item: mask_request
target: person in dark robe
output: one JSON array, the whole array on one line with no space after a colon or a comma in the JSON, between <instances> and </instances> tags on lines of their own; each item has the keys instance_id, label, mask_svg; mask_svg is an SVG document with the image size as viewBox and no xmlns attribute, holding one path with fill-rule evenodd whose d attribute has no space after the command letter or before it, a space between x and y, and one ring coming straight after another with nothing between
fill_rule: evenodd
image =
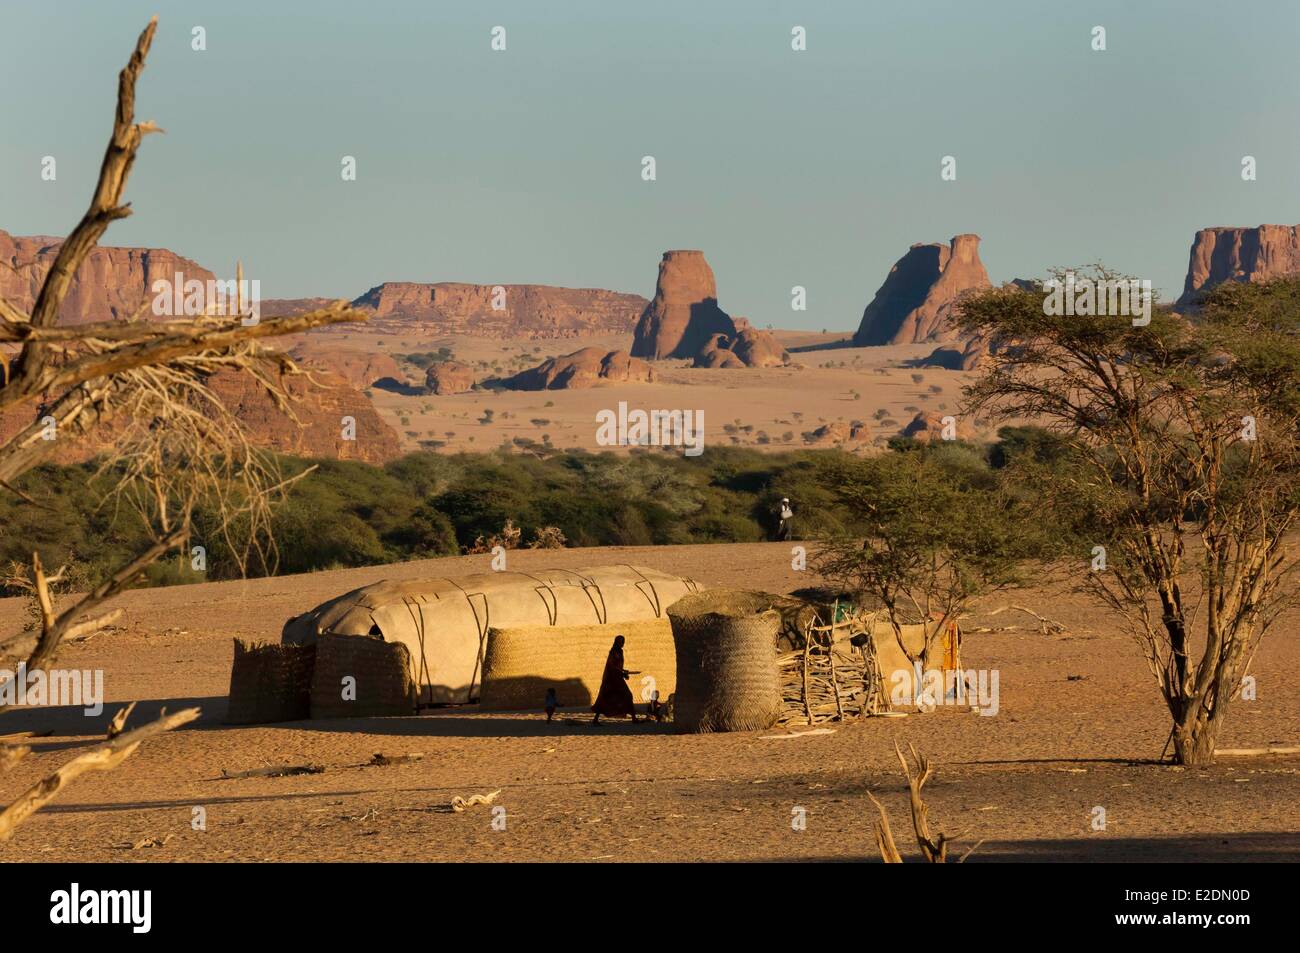
<instances>
[{"instance_id":1,"label":"person in dark robe","mask_svg":"<svg viewBox=\"0 0 1300 953\"><path fill-rule=\"evenodd\" d=\"M631 716L634 723L638 721L634 708L634 700L627 681L631 673L624 668L624 636L617 635L607 658L598 695L592 709L595 714L592 724L598 724L601 716Z\"/></svg>"}]
</instances>

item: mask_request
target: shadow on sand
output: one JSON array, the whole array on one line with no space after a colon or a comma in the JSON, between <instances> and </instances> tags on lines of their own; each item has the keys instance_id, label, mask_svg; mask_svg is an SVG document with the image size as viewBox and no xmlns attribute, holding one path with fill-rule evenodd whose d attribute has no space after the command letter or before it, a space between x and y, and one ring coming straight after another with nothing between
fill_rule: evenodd
<instances>
[{"instance_id":1,"label":"shadow on sand","mask_svg":"<svg viewBox=\"0 0 1300 953\"><path fill-rule=\"evenodd\" d=\"M635 725L628 719L602 719L599 724L593 724L593 715L587 710L565 714L561 709L550 724L533 713L477 712L472 705L458 708L437 710L420 715L372 718L315 719L282 724L298 730L408 736L475 738L484 737L534 737L665 734L673 733L672 725L640 719Z\"/></svg>"},{"instance_id":2,"label":"shadow on sand","mask_svg":"<svg viewBox=\"0 0 1300 953\"><path fill-rule=\"evenodd\" d=\"M635 724L628 719L603 719L595 726L589 709L560 709L550 724L535 712L482 712L474 705L441 708L407 716L314 719L251 725L224 725L227 702L226 696L140 700L130 718L129 725L135 727L157 718L163 713L199 706L201 717L180 731L221 729L235 731L263 728L386 736L483 738L488 737L538 737L618 735L672 733L672 725L643 720ZM108 702L98 715L86 715L83 708L68 706L6 709L0 716L0 735L29 731L41 735L25 741L40 752L82 747L92 743L85 738L103 738L111 719L128 702Z\"/></svg>"},{"instance_id":3,"label":"shadow on sand","mask_svg":"<svg viewBox=\"0 0 1300 953\"><path fill-rule=\"evenodd\" d=\"M101 739L105 736L112 717L130 702L126 701L104 702L102 713L88 715L83 707L71 706L26 707L8 708L0 712L0 736L23 732L34 732L36 736L22 741L38 751L52 751L81 747L95 743L85 738ZM138 727L161 716L164 711L172 713L191 707L201 708L200 718L178 730L208 730L225 727L221 723L225 716L227 700L225 696L181 697L138 701L128 721L128 727Z\"/></svg>"},{"instance_id":4,"label":"shadow on sand","mask_svg":"<svg viewBox=\"0 0 1300 953\"><path fill-rule=\"evenodd\" d=\"M373 382L370 386L376 389L385 391L405 396L426 396L430 393L427 388L413 385L396 379L392 377L384 377Z\"/></svg>"},{"instance_id":5,"label":"shadow on sand","mask_svg":"<svg viewBox=\"0 0 1300 953\"><path fill-rule=\"evenodd\" d=\"M1054 839L986 840L966 863L1022 863L1026 862L1101 863L1166 862L1293 862L1300 851L1300 832L1223 833L1214 833L1152 837L1117 838L1100 835L1094 839ZM803 861L879 861L879 855L864 853L856 857L803 857ZM968 845L958 843L956 847L959 855Z\"/></svg>"}]
</instances>

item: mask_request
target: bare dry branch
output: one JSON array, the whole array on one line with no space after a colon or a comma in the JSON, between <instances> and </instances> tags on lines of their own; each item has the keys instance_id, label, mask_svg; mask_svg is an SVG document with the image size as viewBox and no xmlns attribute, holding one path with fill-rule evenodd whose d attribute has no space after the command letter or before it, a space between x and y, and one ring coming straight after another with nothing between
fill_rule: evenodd
<instances>
[{"instance_id":1,"label":"bare dry branch","mask_svg":"<svg viewBox=\"0 0 1300 953\"><path fill-rule=\"evenodd\" d=\"M73 231L63 243L35 301L30 320L35 327L46 327L56 323L61 307L79 267L113 221L130 215L130 208L120 203L143 133L142 128L134 123L135 85L142 70L157 27L155 16L140 35L130 59L120 75L115 123L102 164L97 185L88 210ZM38 342L26 346L18 361L16 370L8 387L24 388L39 377L49 357L46 346Z\"/></svg>"},{"instance_id":2,"label":"bare dry branch","mask_svg":"<svg viewBox=\"0 0 1300 953\"><path fill-rule=\"evenodd\" d=\"M89 208L78 225L62 246L37 298L31 317L32 324L41 327L54 324L72 281L81 264L112 221L130 215L130 208L119 204L142 137L142 129L134 123L135 84L142 70L157 27L156 15L141 33L129 62L120 74L116 116L113 131L102 164L95 192Z\"/></svg>"},{"instance_id":3,"label":"bare dry branch","mask_svg":"<svg viewBox=\"0 0 1300 953\"><path fill-rule=\"evenodd\" d=\"M126 722L132 712L135 708L137 703L133 701L126 706L118 711L110 721L106 734L108 739L111 740L121 735L125 727Z\"/></svg>"},{"instance_id":4,"label":"bare dry branch","mask_svg":"<svg viewBox=\"0 0 1300 953\"><path fill-rule=\"evenodd\" d=\"M71 328L58 339L97 346L83 348L78 355L62 363L49 363L30 373L16 373L10 384L0 390L0 409L15 406L43 394L61 391L141 367L161 365L210 352L222 352L248 342L268 337L289 335L331 324L364 320L366 316L341 301L326 307L301 314L264 319L255 324L243 325L238 316L213 316L202 321L177 323L184 327L160 335L139 322L121 325L125 328L146 328L135 335L121 333L101 339ZM28 352L45 345L36 340L27 344ZM156 326L166 330L171 322L164 322Z\"/></svg>"},{"instance_id":5,"label":"bare dry branch","mask_svg":"<svg viewBox=\"0 0 1300 953\"><path fill-rule=\"evenodd\" d=\"M54 798L71 782L86 772L112 770L133 754L144 740L195 720L201 711L197 708L189 708L171 715L164 715L157 720L132 731L121 734L70 761L25 791L0 813L0 844L11 838L17 826Z\"/></svg>"},{"instance_id":6,"label":"bare dry branch","mask_svg":"<svg viewBox=\"0 0 1300 953\"><path fill-rule=\"evenodd\" d=\"M879 812L880 817L874 826L877 844L884 863L902 863L902 859L895 842L888 816L883 806L869 791L868 796Z\"/></svg>"},{"instance_id":7,"label":"bare dry branch","mask_svg":"<svg viewBox=\"0 0 1300 953\"><path fill-rule=\"evenodd\" d=\"M909 765L896 740L894 745L897 758L908 784L911 816L915 837L923 858L930 863L946 863L948 846L960 839L961 834L951 835L940 833L937 838L932 836L929 825L928 808L922 796L923 787L933 774L929 759L917 752L915 746L909 745L915 769ZM885 862L890 863L902 862L890 826L887 814L879 801L868 791L868 796L881 815L875 826L877 845ZM965 852L957 862L964 862L983 841L979 841Z\"/></svg>"},{"instance_id":8,"label":"bare dry branch","mask_svg":"<svg viewBox=\"0 0 1300 953\"><path fill-rule=\"evenodd\" d=\"M1025 606L1017 604L1007 604L983 613L989 616L993 616L1014 610L1034 617L1039 623L1038 629L1044 634L1057 633L1066 631L1065 625L1048 617L1044 616ZM1014 625L1001 628L1003 629L1020 628ZM973 629L970 631L983 631L983 629Z\"/></svg>"},{"instance_id":9,"label":"bare dry branch","mask_svg":"<svg viewBox=\"0 0 1300 953\"><path fill-rule=\"evenodd\" d=\"M937 841L932 838L928 822L928 808L922 796L922 789L933 773L927 758L917 752L914 746L908 746L916 763L916 773L913 772L896 741L895 743L896 754L909 786L909 797L912 821L917 842L924 858L931 863L942 863L946 861L946 837L941 834Z\"/></svg>"},{"instance_id":10,"label":"bare dry branch","mask_svg":"<svg viewBox=\"0 0 1300 953\"><path fill-rule=\"evenodd\" d=\"M0 340L13 340L4 336L11 326L22 326L30 323L30 316L24 313L0 296Z\"/></svg>"},{"instance_id":11,"label":"bare dry branch","mask_svg":"<svg viewBox=\"0 0 1300 953\"><path fill-rule=\"evenodd\" d=\"M69 608L53 617L46 616L46 606L42 602L42 626L35 645L25 665L29 671L49 664L65 636L72 632L83 635L99 624L106 624L116 617L116 613L110 613L90 623L76 623L77 617L119 594L136 581L153 562L179 542L184 536L187 528L182 527L174 530L108 579L98 585ZM34 556L33 563L38 587L46 585L38 556Z\"/></svg>"}]
</instances>

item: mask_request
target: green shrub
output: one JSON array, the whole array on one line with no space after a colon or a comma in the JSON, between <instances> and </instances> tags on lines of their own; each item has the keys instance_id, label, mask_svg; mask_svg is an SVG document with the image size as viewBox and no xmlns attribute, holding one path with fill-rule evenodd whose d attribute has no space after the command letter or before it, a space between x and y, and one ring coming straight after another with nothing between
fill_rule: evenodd
<instances>
[{"instance_id":1,"label":"green shrub","mask_svg":"<svg viewBox=\"0 0 1300 953\"><path fill-rule=\"evenodd\" d=\"M522 437L531 452L437 453L421 450L379 467L357 462L278 458L287 477L303 473L313 463L318 469L290 485L272 514L278 559L248 566L251 574L302 572L455 554L499 532L509 520L529 541L552 526L573 546L651 545L755 541L772 537L774 509L783 495L794 501L796 534L805 539L844 533L848 517L826 474L847 456L837 449L764 451L713 444L701 457L688 458L676 451L635 450L625 455L560 449ZM77 558L94 582L142 548L145 536L129 514L98 504L105 487L89 484L93 466L48 466L29 473L18 488L37 497L47 509L37 509L0 490L0 558L28 562L34 548L49 567ZM997 469L1022 456L1052 459L1052 441L1032 428L1003 428L1000 442L987 452L964 443L925 444L910 440L890 441L898 452L917 453L959 486L985 488ZM208 549L207 573L191 575L175 560L152 569L145 583L163 585L237 577L240 563L225 548L212 515L200 510L195 519L195 541ZM795 431L785 431L782 441L794 441Z\"/></svg>"}]
</instances>

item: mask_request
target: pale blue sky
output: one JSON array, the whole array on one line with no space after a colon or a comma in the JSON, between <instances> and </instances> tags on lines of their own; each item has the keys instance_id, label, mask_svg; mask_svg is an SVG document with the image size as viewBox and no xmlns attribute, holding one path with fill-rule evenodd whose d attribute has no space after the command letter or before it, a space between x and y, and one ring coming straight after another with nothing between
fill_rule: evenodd
<instances>
[{"instance_id":1,"label":"pale blue sky","mask_svg":"<svg viewBox=\"0 0 1300 953\"><path fill-rule=\"evenodd\" d=\"M165 126L167 135L147 138L127 192L137 214L109 228L107 244L165 246L226 274L238 255L266 297L355 296L383 280L532 282L652 293L661 251L701 247L716 271L721 306L765 326L852 329L890 266L911 244L974 231L994 281L1097 260L1154 282L1166 298L1180 293L1193 232L1203 226L1300 222L1300 2L1263 0L1244 5L1208 0L875 2L527 0L523 2L180 2L1 0L0 227L16 234L65 234L84 210L109 130L117 74L150 13L160 13L160 29L140 87L137 115ZM808 312L790 312L790 287L808 287ZM1258 158L1258 181L1242 182L1239 162L1247 153ZM42 155L58 158L57 183L38 178ZM358 181L341 181L340 158L357 156ZM940 158L957 157L957 182L940 181ZM807 28L808 51L790 51L790 28ZM640 158L657 157L658 181L641 181ZM508 51L491 52L489 30L507 28ZM206 27L208 51L190 50L190 29ZM1091 51L1090 30L1106 26L1108 51Z\"/></svg>"}]
</instances>

